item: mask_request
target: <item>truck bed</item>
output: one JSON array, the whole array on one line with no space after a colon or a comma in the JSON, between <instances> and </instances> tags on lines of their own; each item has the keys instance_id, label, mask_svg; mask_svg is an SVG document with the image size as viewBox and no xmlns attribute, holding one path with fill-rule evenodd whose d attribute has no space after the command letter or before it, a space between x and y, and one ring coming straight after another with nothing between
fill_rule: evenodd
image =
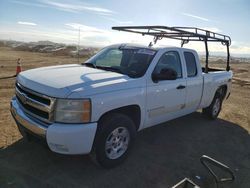
<instances>
[{"instance_id":1,"label":"truck bed","mask_svg":"<svg viewBox=\"0 0 250 188\"><path fill-rule=\"evenodd\" d=\"M204 68L202 68L203 74L202 72L203 78L203 93L201 103L201 108L207 107L211 103L214 96L214 94L219 87L223 85L227 86L227 91L226 96L227 96L231 89L231 81L230 81L232 78L232 71L228 71L219 69L210 69L208 73L206 73L204 72Z\"/></svg>"},{"instance_id":2,"label":"truck bed","mask_svg":"<svg viewBox=\"0 0 250 188\"><path fill-rule=\"evenodd\" d=\"M221 71L225 71L225 70L217 68L208 68L208 72L214 72ZM202 72L205 73L205 67L202 67Z\"/></svg>"}]
</instances>

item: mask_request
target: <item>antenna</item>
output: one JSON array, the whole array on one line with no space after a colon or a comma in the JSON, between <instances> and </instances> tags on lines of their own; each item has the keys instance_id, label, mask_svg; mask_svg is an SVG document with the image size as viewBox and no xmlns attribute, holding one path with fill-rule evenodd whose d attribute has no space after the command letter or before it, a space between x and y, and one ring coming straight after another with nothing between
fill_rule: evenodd
<instances>
[{"instance_id":1,"label":"antenna","mask_svg":"<svg viewBox=\"0 0 250 188\"><path fill-rule=\"evenodd\" d=\"M78 45L77 49L78 51L77 53L78 59L78 65L80 60L79 59L80 58L79 56L80 42L80 28L79 26L78 37Z\"/></svg>"}]
</instances>

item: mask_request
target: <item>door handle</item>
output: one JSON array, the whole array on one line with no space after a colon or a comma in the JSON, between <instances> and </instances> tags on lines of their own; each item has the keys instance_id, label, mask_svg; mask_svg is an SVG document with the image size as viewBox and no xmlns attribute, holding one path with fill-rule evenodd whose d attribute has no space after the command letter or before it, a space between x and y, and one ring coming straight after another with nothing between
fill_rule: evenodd
<instances>
[{"instance_id":1,"label":"door handle","mask_svg":"<svg viewBox=\"0 0 250 188\"><path fill-rule=\"evenodd\" d=\"M183 89L187 87L183 85L182 85L180 85L175 88L177 89Z\"/></svg>"}]
</instances>

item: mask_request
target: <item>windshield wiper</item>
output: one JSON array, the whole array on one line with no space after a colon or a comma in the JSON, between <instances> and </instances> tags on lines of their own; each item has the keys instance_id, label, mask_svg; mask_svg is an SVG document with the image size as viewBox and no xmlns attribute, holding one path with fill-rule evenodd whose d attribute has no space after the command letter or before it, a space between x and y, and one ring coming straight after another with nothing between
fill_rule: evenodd
<instances>
[{"instance_id":1,"label":"windshield wiper","mask_svg":"<svg viewBox=\"0 0 250 188\"><path fill-rule=\"evenodd\" d=\"M105 70L119 73L124 74L119 68L112 67L108 66L96 66L96 68L97 68Z\"/></svg>"},{"instance_id":2,"label":"windshield wiper","mask_svg":"<svg viewBox=\"0 0 250 188\"><path fill-rule=\"evenodd\" d=\"M102 69L103 70L115 72L123 74L123 72L118 68L107 66L99 66L98 64L98 66L92 63L84 63L81 65L85 65L85 66L94 68L98 69Z\"/></svg>"},{"instance_id":3,"label":"windshield wiper","mask_svg":"<svg viewBox=\"0 0 250 188\"><path fill-rule=\"evenodd\" d=\"M91 63L84 63L81 65L84 65L88 67L97 68L97 66L95 64Z\"/></svg>"}]
</instances>

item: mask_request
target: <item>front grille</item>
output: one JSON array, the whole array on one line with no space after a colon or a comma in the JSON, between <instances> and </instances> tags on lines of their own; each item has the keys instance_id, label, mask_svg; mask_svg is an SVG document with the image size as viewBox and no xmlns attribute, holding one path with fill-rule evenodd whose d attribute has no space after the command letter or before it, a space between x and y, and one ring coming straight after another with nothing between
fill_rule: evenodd
<instances>
[{"instance_id":1,"label":"front grille","mask_svg":"<svg viewBox=\"0 0 250 188\"><path fill-rule=\"evenodd\" d=\"M53 120L53 109L55 101L55 99L42 94L36 92L22 86L21 84L17 83L16 86L16 96L20 105L21 105L24 111L25 112L33 117L38 119L47 123L51 123Z\"/></svg>"},{"instance_id":2,"label":"front grille","mask_svg":"<svg viewBox=\"0 0 250 188\"><path fill-rule=\"evenodd\" d=\"M24 93L29 97L34 99L39 102L43 103L49 106L51 101L50 100L50 99L39 96L29 92L25 91L20 84L16 84L16 86L20 92L21 91L23 93Z\"/></svg>"}]
</instances>

